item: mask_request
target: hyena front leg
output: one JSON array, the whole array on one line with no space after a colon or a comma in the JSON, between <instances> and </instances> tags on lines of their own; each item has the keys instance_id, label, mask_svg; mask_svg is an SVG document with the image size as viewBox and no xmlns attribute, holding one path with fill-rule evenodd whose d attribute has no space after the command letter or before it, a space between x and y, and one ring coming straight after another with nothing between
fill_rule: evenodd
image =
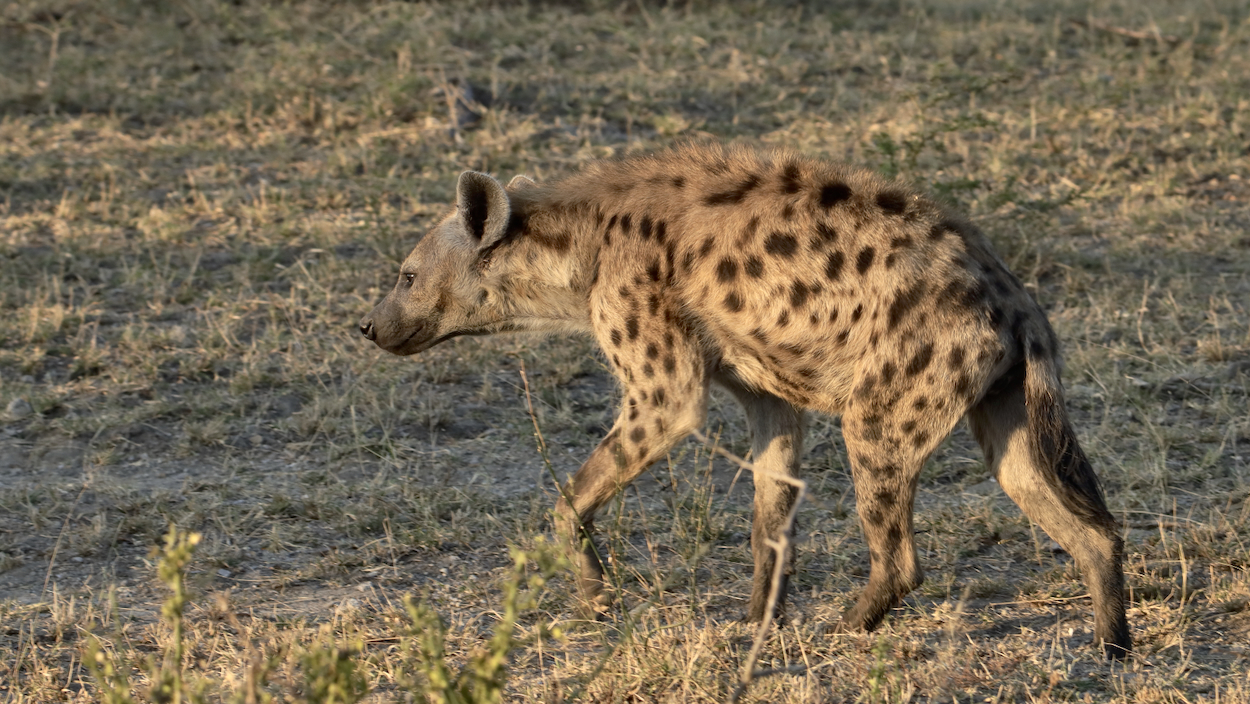
<instances>
[{"instance_id":1,"label":"hyena front leg","mask_svg":"<svg viewBox=\"0 0 1250 704\"><path fill-rule=\"evenodd\" d=\"M797 475L802 454L804 417L802 411L780 397L746 388L735 380L718 377L717 381L728 388L744 407L751 433L752 462L756 470L753 480L755 486L752 543L754 562L753 588L747 614L748 621L759 621L764 617L772 587L772 579L776 564L776 553L766 542L778 538L797 497L797 488L774 477ZM783 614L789 575L794 573L794 552L792 546L785 557L787 563L778 586L777 616Z\"/></svg>"},{"instance_id":2,"label":"hyena front leg","mask_svg":"<svg viewBox=\"0 0 1250 704\"><path fill-rule=\"evenodd\" d=\"M708 381L703 359L692 343L669 331L643 329L633 317L626 333L607 331L608 343L604 348L624 386L623 405L614 427L564 488L555 515L556 527L576 560L582 594L593 611L604 613L612 601L604 589L603 568L592 537L594 516L599 509L654 462L664 457L675 444L702 425L706 416Z\"/></svg>"}]
</instances>

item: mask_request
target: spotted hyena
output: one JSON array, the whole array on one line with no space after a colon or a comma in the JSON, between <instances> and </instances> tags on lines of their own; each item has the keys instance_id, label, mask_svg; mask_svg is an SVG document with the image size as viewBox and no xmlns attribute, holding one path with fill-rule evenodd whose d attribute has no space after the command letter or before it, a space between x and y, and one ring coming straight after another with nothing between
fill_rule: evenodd
<instances>
[{"instance_id":1,"label":"spotted hyena","mask_svg":"<svg viewBox=\"0 0 1250 704\"><path fill-rule=\"evenodd\" d=\"M839 415L872 568L867 587L842 618L843 628L871 629L923 579L913 540L913 501L922 464L965 415L1000 485L1021 508L1074 557L1092 594L1097 638L1111 657L1130 650L1123 589L1122 542L1064 408L1058 340L1040 308L976 228L928 198L869 172L789 154L710 145L689 145L664 152L594 163L578 174L544 186L519 176L506 187L485 174L465 171L458 180L455 211L433 228L404 260L396 286L359 324L363 335L394 355L411 355L452 337L514 331L581 332L594 336L624 389L615 425L567 485L555 512L558 531L575 546L583 595L600 611L608 604L601 567L589 535L598 508L705 421L709 386L717 382L740 399L749 421L754 463L772 474L794 474L799 468L805 409ZM760 475L755 482L752 546L755 568L748 618L764 616L775 557L764 541L778 533L796 496L790 485Z\"/></svg>"}]
</instances>

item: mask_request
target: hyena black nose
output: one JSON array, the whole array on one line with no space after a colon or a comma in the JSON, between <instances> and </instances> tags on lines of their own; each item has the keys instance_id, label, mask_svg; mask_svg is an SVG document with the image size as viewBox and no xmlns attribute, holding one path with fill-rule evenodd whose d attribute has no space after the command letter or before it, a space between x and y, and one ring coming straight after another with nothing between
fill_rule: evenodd
<instances>
[{"instance_id":1,"label":"hyena black nose","mask_svg":"<svg viewBox=\"0 0 1250 704\"><path fill-rule=\"evenodd\" d=\"M376 331L372 320L365 320L360 324L359 328L362 335L369 340L374 341L376 340Z\"/></svg>"}]
</instances>

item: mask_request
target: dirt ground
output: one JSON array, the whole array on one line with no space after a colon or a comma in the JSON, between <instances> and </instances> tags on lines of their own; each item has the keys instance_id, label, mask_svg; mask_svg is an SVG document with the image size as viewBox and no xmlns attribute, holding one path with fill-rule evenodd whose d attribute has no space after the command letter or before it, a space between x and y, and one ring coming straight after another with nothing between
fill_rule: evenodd
<instances>
[{"instance_id":1,"label":"dirt ground","mask_svg":"<svg viewBox=\"0 0 1250 704\"><path fill-rule=\"evenodd\" d=\"M355 323L391 285L400 258L446 208L461 169L554 179L593 159L655 148L689 136L783 146L875 168L935 193L978 221L1046 309L1066 348L1068 405L1124 531L1135 657L1108 665L1092 645L1090 604L1071 560L1005 498L961 427L923 470L916 533L927 580L874 634L833 634L831 627L867 579L867 562L836 419L812 416L803 469L810 493L799 516L798 564L787 621L770 635L760 664L790 671L753 682L742 701L1250 702L1250 35L1240 3L691 3L224 3L190 0L165 7L134 3L0 3L0 420L0 701L110 701L83 663L93 636L142 702L174 633L160 611L172 592L157 571L169 527L202 535L189 564L180 672L212 702L262 690L277 701L338 701L318 690L319 652L343 653L373 701L420 701L426 685L405 594L427 602L446 624L446 659L454 670L485 650L500 621L515 548L542 554L557 490L610 427L618 399L615 383L589 340L511 337L455 340L409 360L387 357L357 334ZM724 702L735 687L755 631L740 620L750 591L750 476L692 439L625 491L598 522L619 599L606 621L585 621L567 571L530 586L507 669L506 701ZM748 448L742 416L728 395L716 394L705 433L739 456ZM247 684L264 660L263 685Z\"/></svg>"}]
</instances>

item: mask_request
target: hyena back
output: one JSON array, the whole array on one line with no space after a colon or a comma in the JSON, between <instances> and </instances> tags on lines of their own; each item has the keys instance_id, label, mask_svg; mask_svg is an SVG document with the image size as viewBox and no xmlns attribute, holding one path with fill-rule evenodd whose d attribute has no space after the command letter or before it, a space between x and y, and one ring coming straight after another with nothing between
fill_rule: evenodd
<instances>
[{"instance_id":1,"label":"hyena back","mask_svg":"<svg viewBox=\"0 0 1250 704\"><path fill-rule=\"evenodd\" d=\"M753 461L766 472L756 476L752 540L755 568L748 618L764 616L775 556L764 543L780 530L796 496L789 485L767 477L798 472L806 409L840 416L871 565L870 578L857 603L842 616L844 628L871 629L923 579L913 540L913 501L921 465L964 415L1004 491L1076 560L1093 597L1096 639L1113 658L1130 652L1121 569L1122 541L1065 411L1057 339L1037 304L976 228L922 196L861 170L781 153L691 144L671 151L593 164L578 174L545 186L518 176L506 188L484 173L464 172L458 181L456 210L424 237L403 263L397 285L361 323L362 334L393 354L412 355L451 337L513 331L584 332L594 336L623 387L623 403L614 426L567 485L556 510L557 529L575 550L583 596L599 611L609 603L590 533L595 513L609 499L704 422L710 383L724 385L743 403L751 432Z\"/></svg>"}]
</instances>

